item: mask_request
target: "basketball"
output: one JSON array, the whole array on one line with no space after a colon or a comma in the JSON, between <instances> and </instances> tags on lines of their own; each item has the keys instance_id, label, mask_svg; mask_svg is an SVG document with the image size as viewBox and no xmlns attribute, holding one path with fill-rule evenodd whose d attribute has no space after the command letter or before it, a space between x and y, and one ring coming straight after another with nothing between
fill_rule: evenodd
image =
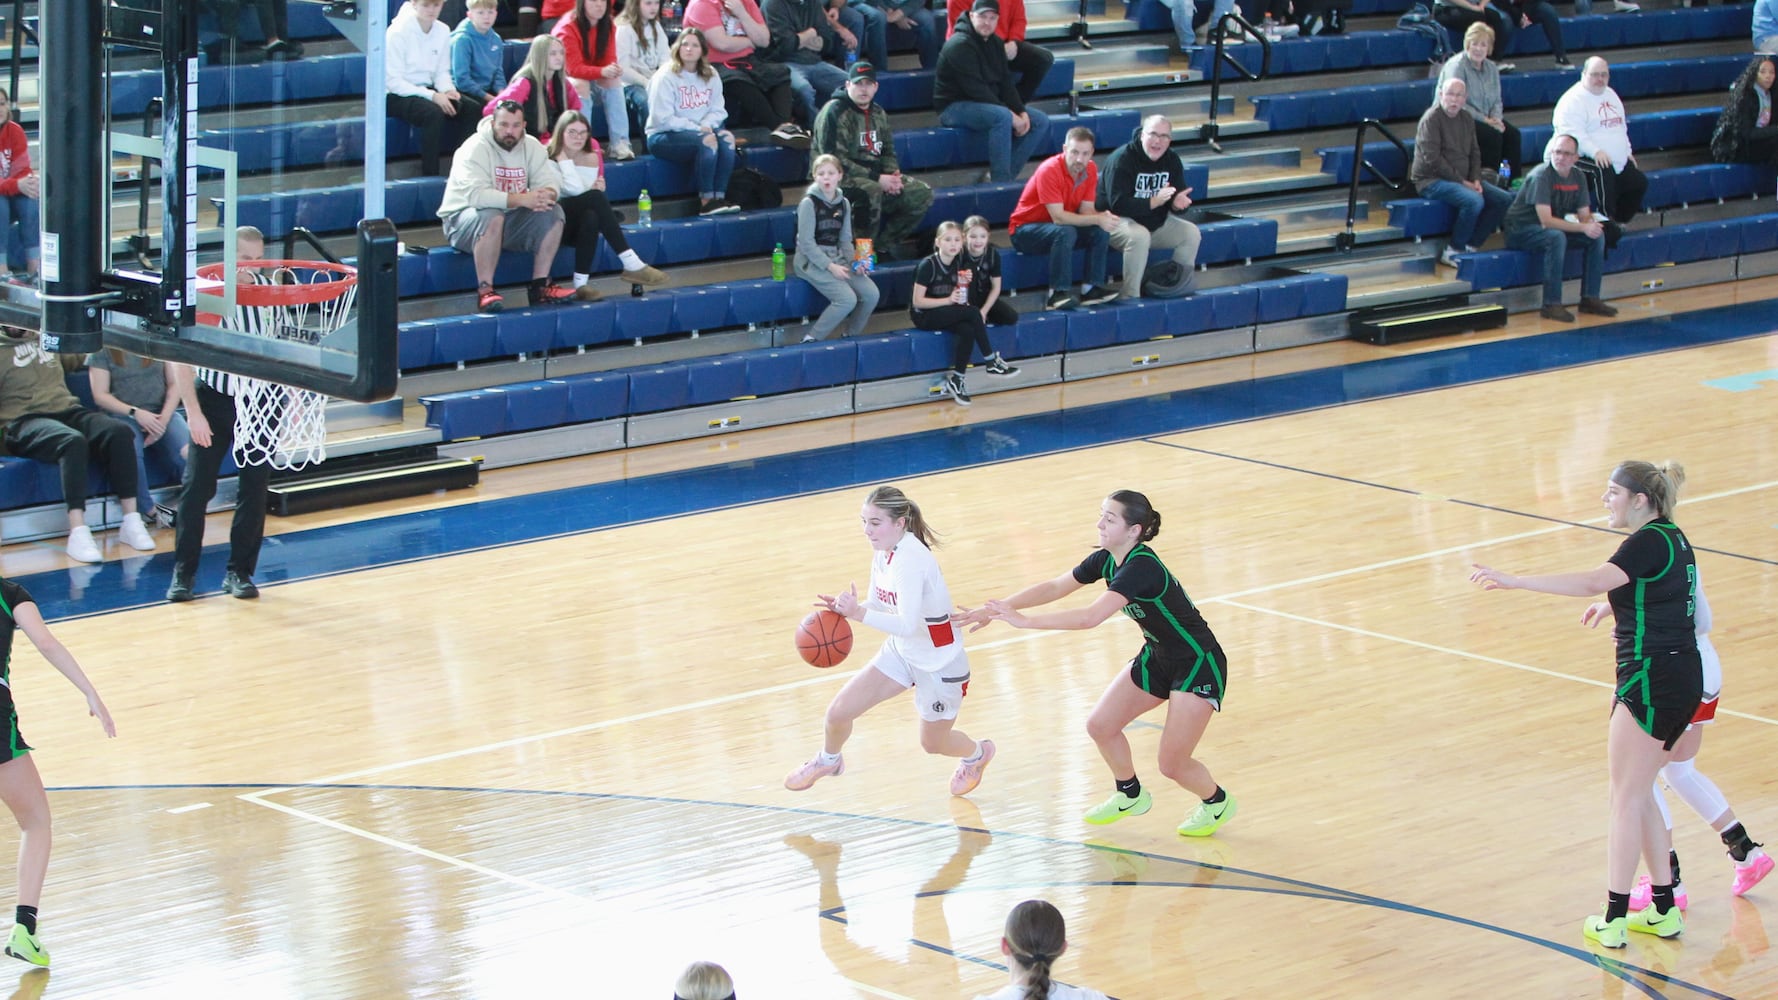
<instances>
[{"instance_id":1,"label":"basketball","mask_svg":"<svg viewBox=\"0 0 1778 1000\"><path fill-rule=\"evenodd\" d=\"M833 667L843 661L850 651L853 639L850 624L844 616L826 609L817 609L803 619L796 631L796 644L798 652L807 663L819 668Z\"/></svg>"}]
</instances>

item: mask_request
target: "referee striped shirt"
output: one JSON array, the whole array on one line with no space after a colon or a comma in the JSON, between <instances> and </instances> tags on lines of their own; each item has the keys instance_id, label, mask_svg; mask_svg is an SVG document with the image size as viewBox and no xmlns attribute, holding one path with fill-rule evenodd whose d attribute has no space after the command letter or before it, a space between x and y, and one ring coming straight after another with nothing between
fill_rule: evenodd
<instances>
[{"instance_id":1,"label":"referee striped shirt","mask_svg":"<svg viewBox=\"0 0 1778 1000\"><path fill-rule=\"evenodd\" d=\"M248 306L237 303L232 315L223 319L223 328L256 336L274 336L277 330L275 312L271 307ZM220 393L231 396L239 395L246 377L218 369L195 366L196 379ZM271 277L258 270L237 272L242 279L250 279L252 284L272 284Z\"/></svg>"}]
</instances>

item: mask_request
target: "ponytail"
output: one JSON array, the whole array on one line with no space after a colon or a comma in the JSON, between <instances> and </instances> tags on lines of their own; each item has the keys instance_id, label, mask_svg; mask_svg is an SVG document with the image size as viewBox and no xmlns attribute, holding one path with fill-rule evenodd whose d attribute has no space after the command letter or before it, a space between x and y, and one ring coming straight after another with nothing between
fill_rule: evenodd
<instances>
[{"instance_id":1,"label":"ponytail","mask_svg":"<svg viewBox=\"0 0 1778 1000\"><path fill-rule=\"evenodd\" d=\"M869 505L881 509L893 519L907 518L906 530L930 550L939 546L938 536L925 521L920 508L897 487L881 486L872 491L865 502Z\"/></svg>"},{"instance_id":2,"label":"ponytail","mask_svg":"<svg viewBox=\"0 0 1778 1000\"><path fill-rule=\"evenodd\" d=\"M1061 914L1052 904L1043 900L1027 900L1017 905L1008 916L1005 927L1005 942L1015 965L1025 973L1021 1000L1048 1000L1051 987L1051 967L1066 947L1065 923Z\"/></svg>"},{"instance_id":3,"label":"ponytail","mask_svg":"<svg viewBox=\"0 0 1778 1000\"><path fill-rule=\"evenodd\" d=\"M1152 506L1148 498L1142 493L1129 490L1120 490L1110 495L1109 499L1122 507L1126 523L1138 525L1143 529L1138 541L1147 542L1158 536L1161 526L1161 516Z\"/></svg>"},{"instance_id":4,"label":"ponytail","mask_svg":"<svg viewBox=\"0 0 1778 1000\"><path fill-rule=\"evenodd\" d=\"M1667 460L1658 465L1643 461L1631 460L1623 462L1613 471L1611 479L1630 492L1647 496L1657 518L1671 519L1685 480L1683 465L1673 460Z\"/></svg>"}]
</instances>

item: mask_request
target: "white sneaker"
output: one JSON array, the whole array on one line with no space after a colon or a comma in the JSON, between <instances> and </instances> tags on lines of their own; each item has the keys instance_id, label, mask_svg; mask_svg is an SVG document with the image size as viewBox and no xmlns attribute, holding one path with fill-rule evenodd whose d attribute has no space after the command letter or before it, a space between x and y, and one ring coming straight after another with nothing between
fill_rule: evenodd
<instances>
[{"instance_id":1,"label":"white sneaker","mask_svg":"<svg viewBox=\"0 0 1778 1000\"><path fill-rule=\"evenodd\" d=\"M124 515L119 528L119 538L127 545L139 551L154 551L156 546L139 512L132 512Z\"/></svg>"},{"instance_id":2,"label":"white sneaker","mask_svg":"<svg viewBox=\"0 0 1778 1000\"><path fill-rule=\"evenodd\" d=\"M612 160L619 161L628 161L636 158L631 144L628 140L619 140L612 144L610 155Z\"/></svg>"},{"instance_id":3,"label":"white sneaker","mask_svg":"<svg viewBox=\"0 0 1778 1000\"><path fill-rule=\"evenodd\" d=\"M1614 8L1615 12L1624 13L1639 12L1641 8L1639 4L1625 0L1614 0Z\"/></svg>"},{"instance_id":4,"label":"white sneaker","mask_svg":"<svg viewBox=\"0 0 1778 1000\"><path fill-rule=\"evenodd\" d=\"M1455 269L1459 267L1458 253L1467 251L1459 251L1452 247L1448 246L1440 253L1439 262L1444 265Z\"/></svg>"},{"instance_id":5,"label":"white sneaker","mask_svg":"<svg viewBox=\"0 0 1778 1000\"><path fill-rule=\"evenodd\" d=\"M70 530L67 539L67 550L70 557L81 562L96 563L103 561L103 555L94 538L90 529L85 525Z\"/></svg>"}]
</instances>

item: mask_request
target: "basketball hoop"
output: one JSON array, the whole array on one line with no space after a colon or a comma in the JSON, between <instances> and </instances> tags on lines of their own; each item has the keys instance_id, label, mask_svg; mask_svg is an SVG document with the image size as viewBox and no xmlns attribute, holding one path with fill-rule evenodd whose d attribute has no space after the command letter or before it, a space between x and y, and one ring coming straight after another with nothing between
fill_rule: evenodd
<instances>
[{"instance_id":1,"label":"basketball hoop","mask_svg":"<svg viewBox=\"0 0 1778 1000\"><path fill-rule=\"evenodd\" d=\"M200 321L259 336L314 343L340 329L350 315L356 296L357 271L348 265L316 260L237 261L236 317L229 321L215 314L199 313ZM327 398L321 393L236 375L234 397L237 411L233 453L238 466L263 465L282 470L294 470L325 460ZM226 264L215 263L197 268L201 291L220 294Z\"/></svg>"}]
</instances>

